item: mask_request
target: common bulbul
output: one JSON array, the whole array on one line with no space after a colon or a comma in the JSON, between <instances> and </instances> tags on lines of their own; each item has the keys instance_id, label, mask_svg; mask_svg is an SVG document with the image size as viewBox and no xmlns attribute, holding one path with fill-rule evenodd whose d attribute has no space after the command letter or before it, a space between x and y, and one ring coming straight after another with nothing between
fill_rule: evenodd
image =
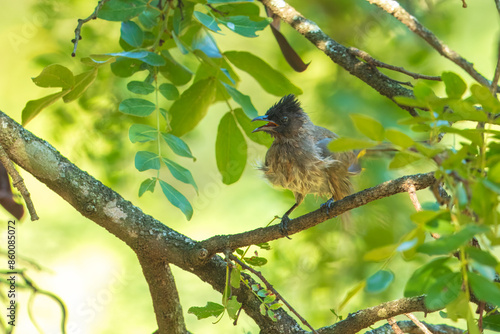
<instances>
[{"instance_id":1,"label":"common bulbul","mask_svg":"<svg viewBox=\"0 0 500 334\"><path fill-rule=\"evenodd\" d=\"M292 93L282 98L267 111L265 115L254 118L252 121L267 121L265 125L256 128L253 132L263 131L271 135L274 139L266 155L264 164L260 167L267 179L275 186L280 186L293 192L295 197L295 204L281 217L281 232L287 236L287 225L290 220L289 215L303 200L306 194L312 193L331 197L324 205L328 207L336 200L340 200L351 193L351 184L349 177L360 172L360 167L357 161L357 155L355 151L337 152L331 152L328 148L328 144L339 136L325 128L314 125L307 114L302 109L300 103Z\"/></svg>"}]
</instances>

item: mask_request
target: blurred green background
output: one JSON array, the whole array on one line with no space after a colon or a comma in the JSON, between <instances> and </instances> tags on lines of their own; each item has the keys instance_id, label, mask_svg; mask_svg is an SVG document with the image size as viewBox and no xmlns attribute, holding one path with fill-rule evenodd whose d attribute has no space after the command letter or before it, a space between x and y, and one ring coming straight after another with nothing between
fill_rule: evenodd
<instances>
[{"instance_id":1,"label":"blurred green background","mask_svg":"<svg viewBox=\"0 0 500 334\"><path fill-rule=\"evenodd\" d=\"M133 158L138 146L128 141L128 130L134 119L118 112L118 102L132 93L125 90L126 81L110 76L110 68L102 68L94 84L80 101L66 105L58 102L43 112L26 127L52 144L74 163L168 226L196 240L202 240L216 234L232 234L264 226L276 215L282 215L293 203L293 194L270 187L256 169L267 149L249 141L249 162L240 181L230 186L223 185L215 163L215 139L218 122L228 107L222 103L214 105L196 130L182 137L190 146L197 161L176 159L191 170L199 188L199 196L190 185L172 181L190 200L196 212L188 223L181 212L156 193L137 197L139 184L145 177L134 169ZM30 270L29 274L39 286L60 296L69 308L68 333L151 333L157 328L148 288L135 255L124 243L82 216L54 193L27 173L22 172L41 220L32 223L25 217L22 225L17 225L18 252L49 269L41 271ZM349 290L381 268L394 271L397 280L382 294L359 293L338 313L344 317L351 312L401 297L404 285L420 261L408 262L396 255L389 263L368 263L362 257L368 250L395 242L413 226L407 215L414 210L407 196L403 194L372 203L354 211L348 225L337 218L293 236L291 240L283 239L271 242L272 250L258 253L270 262L260 270L279 292L316 328L331 324L338 319L329 309L337 309ZM1 68L0 109L18 121L26 101L45 96L50 91L36 87L31 80L48 64L59 63L78 73L86 68L78 60L90 54L118 51L119 23L97 20L85 25L76 58L71 58L73 33L78 18L88 17L97 2L46 0L42 1L3 2L0 17ZM263 30L258 38L248 39L225 30L215 37L221 50L251 50L284 74L304 91L300 99L313 121L342 135L353 135L355 130L349 118L349 113L365 113L377 118L387 127L398 127L409 134L408 129L396 123L408 114L340 68L291 28L282 23L282 32L305 61L312 63L304 73L295 73L286 64L269 29ZM472 82L462 70L442 57L393 18L363 0L315 0L306 2L291 0L290 4L317 24L339 43L365 50L381 61L424 74L437 75L444 71L453 71ZM470 61L487 78L493 77L498 36L498 14L491 0L468 1L468 9L463 9L459 0L399 1L440 38ZM186 311L191 306L203 306L208 301L220 302L221 295L192 275L173 267L188 329L194 333L258 333L258 327L243 312L236 328L227 317L213 326L213 319L198 320ZM430 171L432 166L418 165L394 171L387 170L389 159L368 158L363 161L364 172L354 180L357 191L406 174ZM59 333L60 309L52 300L42 296L35 300L34 313L45 333ZM247 74L238 72L242 80L238 90L249 95L261 115L280 98L268 94ZM20 294L17 333L37 333L26 312L27 294ZM291 217L301 215L317 208L323 200L310 195ZM434 201L427 190L418 194L422 203ZM431 323L445 322L436 313L425 319ZM410 81L407 76L386 72L397 80ZM429 82L439 93L443 84ZM5 222L10 218L2 210L0 219Z\"/></svg>"}]
</instances>

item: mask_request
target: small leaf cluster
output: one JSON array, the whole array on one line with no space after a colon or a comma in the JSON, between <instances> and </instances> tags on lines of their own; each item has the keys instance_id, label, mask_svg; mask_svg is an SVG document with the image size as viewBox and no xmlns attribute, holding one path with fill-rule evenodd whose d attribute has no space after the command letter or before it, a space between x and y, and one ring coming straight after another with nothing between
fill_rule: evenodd
<instances>
[{"instance_id":1,"label":"small leaf cluster","mask_svg":"<svg viewBox=\"0 0 500 334\"><path fill-rule=\"evenodd\" d=\"M456 74L446 71L442 76L447 96L441 98L428 86L419 82L414 88L414 98L396 97L398 103L414 107L420 110L417 116L399 121L402 127L410 127L406 133L398 129L386 129L379 121L364 115L351 115L356 128L368 139L340 138L331 144L331 149L370 149L390 145L396 152L388 167L394 169L412 166L417 160L434 169L436 178L442 186L433 188L437 202L422 203L423 209L410 215L414 228L401 237L398 242L374 249L365 254L364 261L384 261L384 268L394 256L399 255L408 261L424 257L428 261L413 273L406 285L404 294L408 297L426 294L425 302L429 309L447 309L442 315L453 320L465 319L470 333L480 333L470 304L471 296L486 302L491 310L500 307L500 288L498 284L499 261L494 254L500 240L498 235L500 188L500 102L489 88L475 84L468 89L466 83ZM382 292L394 279L394 273L384 269L377 272L349 293L342 305L364 287L367 292ZM483 323L486 329L500 330L499 316L487 315ZM425 140L419 141L412 139L417 136Z\"/></svg>"}]
</instances>

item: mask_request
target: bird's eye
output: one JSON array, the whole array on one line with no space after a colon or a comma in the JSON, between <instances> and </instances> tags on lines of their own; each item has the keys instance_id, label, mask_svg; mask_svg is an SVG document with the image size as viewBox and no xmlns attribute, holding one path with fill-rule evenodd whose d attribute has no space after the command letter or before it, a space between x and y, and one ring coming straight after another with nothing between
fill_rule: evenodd
<instances>
[{"instance_id":1,"label":"bird's eye","mask_svg":"<svg viewBox=\"0 0 500 334\"><path fill-rule=\"evenodd\" d=\"M288 122L288 117L287 116L283 116L283 121L284 123Z\"/></svg>"}]
</instances>

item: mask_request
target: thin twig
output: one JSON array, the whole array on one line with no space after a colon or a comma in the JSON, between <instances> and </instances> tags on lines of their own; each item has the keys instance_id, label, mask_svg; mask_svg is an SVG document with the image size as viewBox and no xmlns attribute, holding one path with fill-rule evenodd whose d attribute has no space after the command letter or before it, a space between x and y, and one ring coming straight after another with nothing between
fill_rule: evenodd
<instances>
[{"instance_id":1,"label":"thin twig","mask_svg":"<svg viewBox=\"0 0 500 334\"><path fill-rule=\"evenodd\" d=\"M467 4L465 0L462 0L462 6L463 8L467 8Z\"/></svg>"},{"instance_id":2,"label":"thin twig","mask_svg":"<svg viewBox=\"0 0 500 334\"><path fill-rule=\"evenodd\" d=\"M416 318L416 316L411 313L405 313L406 316L422 330L424 334L432 334L426 326Z\"/></svg>"},{"instance_id":3,"label":"thin twig","mask_svg":"<svg viewBox=\"0 0 500 334\"><path fill-rule=\"evenodd\" d=\"M392 318L388 318L387 321L391 326L395 334L404 334L402 330L401 330L397 324L395 319L391 317Z\"/></svg>"},{"instance_id":4,"label":"thin twig","mask_svg":"<svg viewBox=\"0 0 500 334\"><path fill-rule=\"evenodd\" d=\"M13 186L16 187L21 194L25 202L32 221L38 220L39 218L37 214L32 201L30 197L30 194L25 185L23 179L17 171L14 166L12 162L3 148L0 144L0 162L5 168L7 172L11 177Z\"/></svg>"},{"instance_id":5,"label":"thin twig","mask_svg":"<svg viewBox=\"0 0 500 334\"><path fill-rule=\"evenodd\" d=\"M231 254L230 258L239 264L243 268L250 271L255 275L266 285L267 289L272 291L276 296L280 300L287 306L290 311L296 315L298 319L314 333L317 334L316 330L289 304L280 294L265 278L260 272L254 269L247 265L235 256Z\"/></svg>"},{"instance_id":6,"label":"thin twig","mask_svg":"<svg viewBox=\"0 0 500 334\"><path fill-rule=\"evenodd\" d=\"M369 54L366 51L360 50L354 47L350 47L349 50L351 53L367 62L369 64L376 67L384 68L403 73L415 79L421 79L438 81L442 81L441 76L430 76L412 72L406 70L402 67L400 67L384 63L374 58Z\"/></svg>"},{"instance_id":7,"label":"thin twig","mask_svg":"<svg viewBox=\"0 0 500 334\"><path fill-rule=\"evenodd\" d=\"M416 210L417 211L421 211L422 209L421 205L419 201L416 193L416 189L414 184L410 184L407 190L410 198Z\"/></svg>"},{"instance_id":8,"label":"thin twig","mask_svg":"<svg viewBox=\"0 0 500 334\"><path fill-rule=\"evenodd\" d=\"M499 14L500 16L500 0L495 0L496 7Z\"/></svg>"},{"instance_id":9,"label":"thin twig","mask_svg":"<svg viewBox=\"0 0 500 334\"><path fill-rule=\"evenodd\" d=\"M497 63L493 80L490 87L490 90L495 97L496 97L497 89L495 88L499 85L498 84L500 77L500 40L499 38L498 46ZM498 0L497 3L498 5Z\"/></svg>"},{"instance_id":10,"label":"thin twig","mask_svg":"<svg viewBox=\"0 0 500 334\"><path fill-rule=\"evenodd\" d=\"M369 2L376 5L383 10L394 16L397 19L404 24L413 32L423 39L443 56L449 59L463 69L473 78L482 85L489 87L490 83L487 79L474 69L473 64L468 61L448 46L438 38L429 30L425 27L413 16L406 11L397 1L391 0L366 0Z\"/></svg>"},{"instance_id":11,"label":"thin twig","mask_svg":"<svg viewBox=\"0 0 500 334\"><path fill-rule=\"evenodd\" d=\"M97 5L94 11L90 16L85 19L78 19L78 24L75 30L75 39L71 40L74 44L74 48L72 53L71 56L74 57L76 56L76 50L78 45L78 41L82 39L81 34L81 29L84 23L86 23L92 19L96 19L99 11L102 7L108 0L100 0Z\"/></svg>"}]
</instances>

